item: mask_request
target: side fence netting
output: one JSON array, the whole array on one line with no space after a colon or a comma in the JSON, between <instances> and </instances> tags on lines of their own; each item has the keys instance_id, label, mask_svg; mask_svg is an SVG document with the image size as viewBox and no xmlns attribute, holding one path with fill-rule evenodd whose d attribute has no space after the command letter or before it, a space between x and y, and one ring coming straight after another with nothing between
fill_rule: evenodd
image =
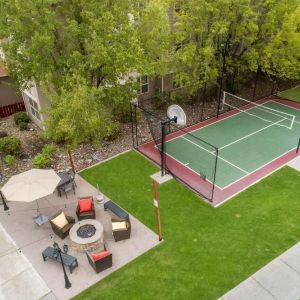
<instances>
[{"instance_id":1,"label":"side fence netting","mask_svg":"<svg viewBox=\"0 0 300 300\"><path fill-rule=\"evenodd\" d=\"M133 132L134 146L137 150L156 163L161 167L162 163L161 159L164 158L164 167L166 172L172 174L175 178L183 183L198 194L212 202L213 200L217 171L218 153L218 149L204 140L199 136L190 132L188 128L185 129L181 128L174 123L167 124L165 129L164 144L164 153L161 152L162 132L162 128L161 123L168 120L166 116L160 115L159 116L152 112L147 110L136 103L131 111L135 111L133 123Z\"/></svg>"}]
</instances>

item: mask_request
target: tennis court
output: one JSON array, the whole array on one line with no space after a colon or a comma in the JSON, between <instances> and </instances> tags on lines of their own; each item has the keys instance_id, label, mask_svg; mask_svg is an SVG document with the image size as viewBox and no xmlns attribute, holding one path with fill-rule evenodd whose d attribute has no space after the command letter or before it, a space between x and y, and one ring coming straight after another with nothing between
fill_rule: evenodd
<instances>
[{"instance_id":1,"label":"tennis court","mask_svg":"<svg viewBox=\"0 0 300 300\"><path fill-rule=\"evenodd\" d=\"M300 105L276 97L272 99L265 99L256 104L248 104L239 109L232 108L229 112L224 113L219 119L205 121L187 128L183 131L168 134L165 143L166 165L171 173L194 190L207 198L211 197L213 204L216 205L225 200L266 176L300 154L296 152L300 136ZM159 164L158 146L153 143L148 143L139 147L140 151Z\"/></svg>"},{"instance_id":2,"label":"tennis court","mask_svg":"<svg viewBox=\"0 0 300 300\"><path fill-rule=\"evenodd\" d=\"M217 171L215 181L216 186L223 189L293 149L297 148L297 143L300 133L300 110L271 101L263 104L263 106L287 113L292 114L296 116L292 129L288 128L292 121L282 116L272 114L267 110L262 110L256 107L249 109L245 112L253 114L252 115L241 112L204 127L191 132L192 135L186 134L167 141L165 148L167 154L198 174L203 173L208 181L213 182L211 167L212 161L216 159L216 152L212 149L199 142L196 138L198 137L215 146L219 149Z\"/></svg>"}]
</instances>

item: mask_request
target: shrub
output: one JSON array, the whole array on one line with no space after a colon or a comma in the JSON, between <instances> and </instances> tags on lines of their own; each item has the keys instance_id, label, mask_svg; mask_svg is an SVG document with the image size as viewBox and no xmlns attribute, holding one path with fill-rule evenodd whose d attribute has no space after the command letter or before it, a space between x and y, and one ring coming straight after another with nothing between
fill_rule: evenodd
<instances>
[{"instance_id":1,"label":"shrub","mask_svg":"<svg viewBox=\"0 0 300 300\"><path fill-rule=\"evenodd\" d=\"M0 131L0 138L2 138L8 136L7 132L4 131Z\"/></svg>"},{"instance_id":2,"label":"shrub","mask_svg":"<svg viewBox=\"0 0 300 300\"><path fill-rule=\"evenodd\" d=\"M0 152L2 152L5 154L10 154L15 155L19 153L21 149L21 143L19 139L15 137L2 137L4 138L0 138Z\"/></svg>"},{"instance_id":3,"label":"shrub","mask_svg":"<svg viewBox=\"0 0 300 300\"><path fill-rule=\"evenodd\" d=\"M51 165L51 160L53 156L57 149L56 149L55 145L51 144L49 144L44 146L41 153L34 157L33 162L34 165L39 168L49 168Z\"/></svg>"},{"instance_id":4,"label":"shrub","mask_svg":"<svg viewBox=\"0 0 300 300\"><path fill-rule=\"evenodd\" d=\"M15 156L11 155L6 155L4 160L5 160L6 163L10 166L12 166L15 162L16 159Z\"/></svg>"},{"instance_id":5,"label":"shrub","mask_svg":"<svg viewBox=\"0 0 300 300\"><path fill-rule=\"evenodd\" d=\"M24 122L20 122L19 121L18 126L20 129L20 130L24 131L22 130L27 130L28 128L28 123Z\"/></svg>"},{"instance_id":6,"label":"shrub","mask_svg":"<svg viewBox=\"0 0 300 300\"><path fill-rule=\"evenodd\" d=\"M28 123L30 120L26 112L18 112L14 114L14 121L16 125L18 125L23 122L24 123Z\"/></svg>"},{"instance_id":7,"label":"shrub","mask_svg":"<svg viewBox=\"0 0 300 300\"><path fill-rule=\"evenodd\" d=\"M51 165L51 159L50 155L41 153L34 157L33 162L34 166L36 166L38 168L49 168Z\"/></svg>"},{"instance_id":8,"label":"shrub","mask_svg":"<svg viewBox=\"0 0 300 300\"><path fill-rule=\"evenodd\" d=\"M51 144L47 144L49 145L45 145L42 150L42 154L49 155L51 158L53 155L56 151L57 150L55 145Z\"/></svg>"}]
</instances>

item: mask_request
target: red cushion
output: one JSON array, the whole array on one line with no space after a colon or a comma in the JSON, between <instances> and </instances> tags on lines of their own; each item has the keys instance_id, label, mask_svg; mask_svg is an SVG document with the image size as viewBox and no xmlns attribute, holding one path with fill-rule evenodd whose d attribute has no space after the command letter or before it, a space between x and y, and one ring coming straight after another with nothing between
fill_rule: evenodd
<instances>
[{"instance_id":1,"label":"red cushion","mask_svg":"<svg viewBox=\"0 0 300 300\"><path fill-rule=\"evenodd\" d=\"M92 254L92 256L95 262L96 261L97 261L103 258L108 256L110 253L107 251L103 251L99 253L96 253Z\"/></svg>"},{"instance_id":2,"label":"red cushion","mask_svg":"<svg viewBox=\"0 0 300 300\"><path fill-rule=\"evenodd\" d=\"M92 209L92 200L90 199L80 199L79 204L79 208L80 212L82 212L91 211Z\"/></svg>"}]
</instances>

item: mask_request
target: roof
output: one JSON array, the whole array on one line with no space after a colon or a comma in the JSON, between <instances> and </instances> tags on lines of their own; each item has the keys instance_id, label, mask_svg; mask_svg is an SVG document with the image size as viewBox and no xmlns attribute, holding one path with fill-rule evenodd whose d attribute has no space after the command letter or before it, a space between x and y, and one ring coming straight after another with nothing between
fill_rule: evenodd
<instances>
[{"instance_id":1,"label":"roof","mask_svg":"<svg viewBox=\"0 0 300 300\"><path fill-rule=\"evenodd\" d=\"M0 59L0 77L6 77L7 75L4 65L4 64Z\"/></svg>"}]
</instances>

